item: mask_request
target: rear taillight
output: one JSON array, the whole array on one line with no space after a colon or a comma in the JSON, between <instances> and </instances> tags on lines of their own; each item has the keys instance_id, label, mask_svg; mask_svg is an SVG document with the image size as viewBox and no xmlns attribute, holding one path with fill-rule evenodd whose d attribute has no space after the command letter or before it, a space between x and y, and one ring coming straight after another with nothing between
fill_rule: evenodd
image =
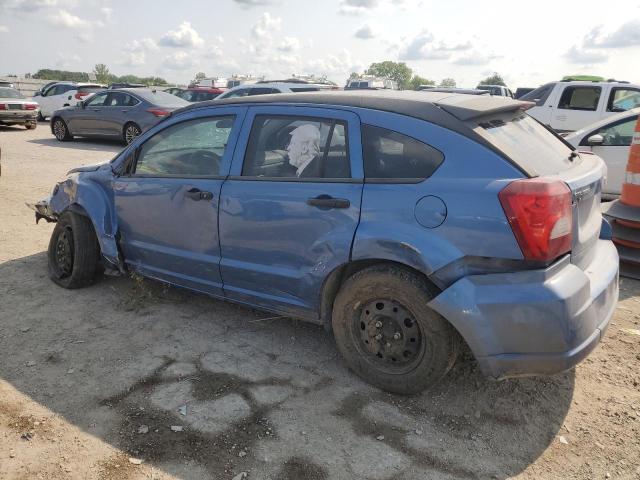
<instances>
[{"instance_id":1,"label":"rear taillight","mask_svg":"<svg viewBox=\"0 0 640 480\"><path fill-rule=\"evenodd\" d=\"M38 105L37 104L33 104L25 103L27 104L23 104L22 108L25 110L36 110Z\"/></svg>"},{"instance_id":2,"label":"rear taillight","mask_svg":"<svg viewBox=\"0 0 640 480\"><path fill-rule=\"evenodd\" d=\"M0 104L0 110L7 110L7 108L6 104Z\"/></svg>"},{"instance_id":3,"label":"rear taillight","mask_svg":"<svg viewBox=\"0 0 640 480\"><path fill-rule=\"evenodd\" d=\"M151 113L155 116L158 117L163 117L168 116L170 112L168 112L168 111L156 108L151 108L147 110L147 112Z\"/></svg>"},{"instance_id":4,"label":"rear taillight","mask_svg":"<svg viewBox=\"0 0 640 480\"><path fill-rule=\"evenodd\" d=\"M548 262L571 250L572 240L572 193L565 183L555 180L535 179L518 180L511 183L499 193L499 199L519 245L526 260L532 260Z\"/></svg>"},{"instance_id":5,"label":"rear taillight","mask_svg":"<svg viewBox=\"0 0 640 480\"><path fill-rule=\"evenodd\" d=\"M79 100L80 100L84 99L82 98L89 95L91 93L87 92L77 92L74 97Z\"/></svg>"}]
</instances>

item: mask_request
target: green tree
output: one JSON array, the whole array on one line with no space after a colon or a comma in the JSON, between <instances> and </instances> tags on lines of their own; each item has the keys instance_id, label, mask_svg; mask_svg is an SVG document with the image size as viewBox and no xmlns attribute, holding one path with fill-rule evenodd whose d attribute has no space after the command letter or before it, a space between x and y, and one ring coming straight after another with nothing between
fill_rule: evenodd
<instances>
[{"instance_id":1,"label":"green tree","mask_svg":"<svg viewBox=\"0 0 640 480\"><path fill-rule=\"evenodd\" d=\"M506 84L504 80L501 75L496 72L495 71L492 75L480 81L478 85L495 85L506 86Z\"/></svg>"},{"instance_id":2,"label":"green tree","mask_svg":"<svg viewBox=\"0 0 640 480\"><path fill-rule=\"evenodd\" d=\"M88 74L84 72L76 72L60 70L46 69L39 69L32 77L36 79L51 80L64 81L87 82L89 79Z\"/></svg>"},{"instance_id":3,"label":"green tree","mask_svg":"<svg viewBox=\"0 0 640 480\"><path fill-rule=\"evenodd\" d=\"M198 81L206 78L206 74L203 72L197 72L195 76L195 81Z\"/></svg>"},{"instance_id":4,"label":"green tree","mask_svg":"<svg viewBox=\"0 0 640 480\"><path fill-rule=\"evenodd\" d=\"M431 86L435 86L435 81L422 77L418 75L415 75L411 80L410 84L410 88L414 90L418 90L420 86L427 85Z\"/></svg>"},{"instance_id":5,"label":"green tree","mask_svg":"<svg viewBox=\"0 0 640 480\"><path fill-rule=\"evenodd\" d=\"M365 73L367 74L387 78L396 81L400 89L411 88L412 70L405 63L401 63L390 61L384 61L379 63L372 63Z\"/></svg>"},{"instance_id":6,"label":"green tree","mask_svg":"<svg viewBox=\"0 0 640 480\"><path fill-rule=\"evenodd\" d=\"M360 75L360 74L356 72L352 72L349 77L349 79L355 79L359 77Z\"/></svg>"},{"instance_id":7,"label":"green tree","mask_svg":"<svg viewBox=\"0 0 640 480\"><path fill-rule=\"evenodd\" d=\"M108 67L104 64L96 64L94 68L93 72L96 76L96 80L97 82L106 84L111 82L113 77L110 73Z\"/></svg>"},{"instance_id":8,"label":"green tree","mask_svg":"<svg viewBox=\"0 0 640 480\"><path fill-rule=\"evenodd\" d=\"M455 79L448 77L442 80L439 85L440 87L449 88L455 88L457 85Z\"/></svg>"}]
</instances>

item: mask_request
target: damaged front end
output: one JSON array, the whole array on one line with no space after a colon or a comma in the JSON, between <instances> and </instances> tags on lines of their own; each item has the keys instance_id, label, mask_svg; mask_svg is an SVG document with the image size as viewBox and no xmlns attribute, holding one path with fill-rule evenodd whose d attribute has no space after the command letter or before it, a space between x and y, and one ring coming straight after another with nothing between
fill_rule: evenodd
<instances>
[{"instance_id":1,"label":"damaged front end","mask_svg":"<svg viewBox=\"0 0 640 480\"><path fill-rule=\"evenodd\" d=\"M110 164L101 164L82 167L69 171L66 179L56 184L50 197L33 204L27 204L35 213L36 224L42 219L48 222L56 222L64 212L70 211L87 217L91 220L101 251L102 256L106 263L105 267L124 273L124 265L116 242L117 222L113 206L113 193L112 188L113 172Z\"/></svg>"}]
</instances>

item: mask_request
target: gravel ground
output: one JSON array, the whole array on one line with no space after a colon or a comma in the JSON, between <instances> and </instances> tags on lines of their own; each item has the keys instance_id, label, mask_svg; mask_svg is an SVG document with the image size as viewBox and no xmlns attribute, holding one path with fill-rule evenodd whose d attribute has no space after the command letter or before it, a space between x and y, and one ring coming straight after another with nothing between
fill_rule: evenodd
<instances>
[{"instance_id":1,"label":"gravel ground","mask_svg":"<svg viewBox=\"0 0 640 480\"><path fill-rule=\"evenodd\" d=\"M231 479L245 472L248 479L507 479L640 479L640 282L622 279L620 304L602 345L576 370L554 377L493 382L481 376L473 359L461 359L448 377L435 388L417 397L392 396L371 388L348 371L327 334L318 327L221 302L140 279L108 278L90 288L70 292L57 287L47 277L45 253L52 226L41 222L38 226L25 204L44 198L71 167L110 159L122 146L93 140L57 143L44 123L34 131L0 127L2 174L0 181L0 479Z\"/></svg>"}]
</instances>

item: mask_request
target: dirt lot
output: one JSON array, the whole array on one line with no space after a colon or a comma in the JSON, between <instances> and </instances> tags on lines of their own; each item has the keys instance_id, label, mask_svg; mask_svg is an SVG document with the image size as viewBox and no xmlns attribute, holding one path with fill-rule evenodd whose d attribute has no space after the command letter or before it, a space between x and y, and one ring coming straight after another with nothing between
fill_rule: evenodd
<instances>
[{"instance_id":1,"label":"dirt lot","mask_svg":"<svg viewBox=\"0 0 640 480\"><path fill-rule=\"evenodd\" d=\"M88 289L66 292L47 279L45 253L52 225L34 223L34 215L24 204L47 196L56 181L74 166L108 160L122 147L116 144L85 140L64 144L55 141L44 123L36 131L0 127L2 174L0 181L0 479L230 479L246 471L248 479L380 479L389 480L481 478L556 479L640 479L640 337L632 332L640 327L640 282L623 279L620 304L603 344L577 370L550 378L493 382L482 377L472 359L460 360L449 377L434 389L417 397L394 397L367 386L346 369L329 336L319 327L261 313L163 286L153 282L126 278L108 278Z\"/></svg>"}]
</instances>

